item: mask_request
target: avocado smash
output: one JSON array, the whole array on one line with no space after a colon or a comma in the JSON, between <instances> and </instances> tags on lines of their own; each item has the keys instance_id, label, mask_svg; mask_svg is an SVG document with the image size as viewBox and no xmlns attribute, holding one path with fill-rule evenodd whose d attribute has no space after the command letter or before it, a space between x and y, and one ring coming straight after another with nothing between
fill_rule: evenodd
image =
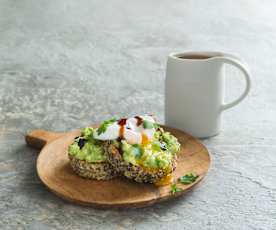
<instances>
[{"instance_id":1,"label":"avocado smash","mask_svg":"<svg viewBox=\"0 0 276 230\"><path fill-rule=\"evenodd\" d=\"M103 146L103 142L99 140L95 140L93 137L94 128L88 127L81 130L81 136L77 137L74 141L69 147L68 153L76 158L80 160L84 160L88 162L94 163L105 162L106 160L106 156L104 152Z\"/></svg>"}]
</instances>

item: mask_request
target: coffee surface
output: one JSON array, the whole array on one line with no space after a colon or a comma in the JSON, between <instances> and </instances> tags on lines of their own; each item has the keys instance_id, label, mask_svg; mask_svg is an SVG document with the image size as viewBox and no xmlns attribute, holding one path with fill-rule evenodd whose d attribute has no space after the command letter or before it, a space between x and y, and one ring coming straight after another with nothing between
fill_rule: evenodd
<instances>
[{"instance_id":1,"label":"coffee surface","mask_svg":"<svg viewBox=\"0 0 276 230\"><path fill-rule=\"evenodd\" d=\"M194 54L189 54L191 55L188 54L183 56L181 56L177 58L186 59L207 59L213 57L211 56L206 55Z\"/></svg>"}]
</instances>

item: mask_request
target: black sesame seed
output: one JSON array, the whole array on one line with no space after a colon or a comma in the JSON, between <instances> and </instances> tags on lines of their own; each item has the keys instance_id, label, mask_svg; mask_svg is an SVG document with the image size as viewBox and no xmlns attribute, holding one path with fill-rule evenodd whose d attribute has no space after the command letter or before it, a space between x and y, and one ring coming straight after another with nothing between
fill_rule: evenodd
<instances>
[{"instance_id":1,"label":"black sesame seed","mask_svg":"<svg viewBox=\"0 0 276 230\"><path fill-rule=\"evenodd\" d=\"M79 139L78 144L78 145L80 148L81 150L85 144L86 140L84 139Z\"/></svg>"},{"instance_id":2,"label":"black sesame seed","mask_svg":"<svg viewBox=\"0 0 276 230\"><path fill-rule=\"evenodd\" d=\"M167 147L165 142L161 142L160 144L160 148L163 150L167 150Z\"/></svg>"}]
</instances>

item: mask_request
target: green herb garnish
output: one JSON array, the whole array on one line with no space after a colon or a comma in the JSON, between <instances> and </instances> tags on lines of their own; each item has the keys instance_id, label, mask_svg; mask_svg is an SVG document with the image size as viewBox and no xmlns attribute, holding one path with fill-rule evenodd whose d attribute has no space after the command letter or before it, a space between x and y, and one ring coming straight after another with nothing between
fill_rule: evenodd
<instances>
[{"instance_id":1,"label":"green herb garnish","mask_svg":"<svg viewBox=\"0 0 276 230\"><path fill-rule=\"evenodd\" d=\"M136 159L139 159L140 158L142 154L142 150L140 146L141 145L135 144L132 145L133 149L133 154L134 154Z\"/></svg>"},{"instance_id":2,"label":"green herb garnish","mask_svg":"<svg viewBox=\"0 0 276 230\"><path fill-rule=\"evenodd\" d=\"M178 179L180 183L181 182L183 184L190 184L196 181L199 176L195 174L191 173L189 173L183 176Z\"/></svg>"},{"instance_id":3,"label":"green herb garnish","mask_svg":"<svg viewBox=\"0 0 276 230\"><path fill-rule=\"evenodd\" d=\"M116 121L116 118L112 118L112 119L104 121L97 130L98 135L99 135L105 132L106 131L108 126Z\"/></svg>"},{"instance_id":4,"label":"green herb garnish","mask_svg":"<svg viewBox=\"0 0 276 230\"><path fill-rule=\"evenodd\" d=\"M153 123L153 125L155 129L160 128L160 125L156 124L158 123Z\"/></svg>"},{"instance_id":5,"label":"green herb garnish","mask_svg":"<svg viewBox=\"0 0 276 230\"><path fill-rule=\"evenodd\" d=\"M143 123L143 127L146 129L150 129L155 128L156 129L160 127L157 123L154 123L150 121L146 120L144 120Z\"/></svg>"},{"instance_id":6,"label":"green herb garnish","mask_svg":"<svg viewBox=\"0 0 276 230\"><path fill-rule=\"evenodd\" d=\"M169 191L173 194L175 194L175 193L183 191L183 189L176 186L178 185L175 183L171 185L171 190Z\"/></svg>"}]
</instances>

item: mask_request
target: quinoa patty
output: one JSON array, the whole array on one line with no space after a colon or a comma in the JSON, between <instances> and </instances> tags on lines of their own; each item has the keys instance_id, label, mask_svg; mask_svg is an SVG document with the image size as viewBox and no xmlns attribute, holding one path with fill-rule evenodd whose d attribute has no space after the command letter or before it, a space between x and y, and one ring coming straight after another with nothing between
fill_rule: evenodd
<instances>
[{"instance_id":1,"label":"quinoa patty","mask_svg":"<svg viewBox=\"0 0 276 230\"><path fill-rule=\"evenodd\" d=\"M123 174L126 177L140 183L155 183L162 179L164 177L170 174L175 170L177 162L177 157L175 154L172 162L172 166L170 171L161 169L158 169L152 170L136 165L124 161L119 149L116 146L109 141L104 144L104 148L107 155L107 158L111 165L116 169L119 174Z\"/></svg>"},{"instance_id":2,"label":"quinoa patty","mask_svg":"<svg viewBox=\"0 0 276 230\"><path fill-rule=\"evenodd\" d=\"M92 163L88 162L84 160L77 159L77 158L69 154L70 164L74 172L80 176L84 178L100 180L108 180L113 178L117 176L117 173L115 169L108 162Z\"/></svg>"}]
</instances>

